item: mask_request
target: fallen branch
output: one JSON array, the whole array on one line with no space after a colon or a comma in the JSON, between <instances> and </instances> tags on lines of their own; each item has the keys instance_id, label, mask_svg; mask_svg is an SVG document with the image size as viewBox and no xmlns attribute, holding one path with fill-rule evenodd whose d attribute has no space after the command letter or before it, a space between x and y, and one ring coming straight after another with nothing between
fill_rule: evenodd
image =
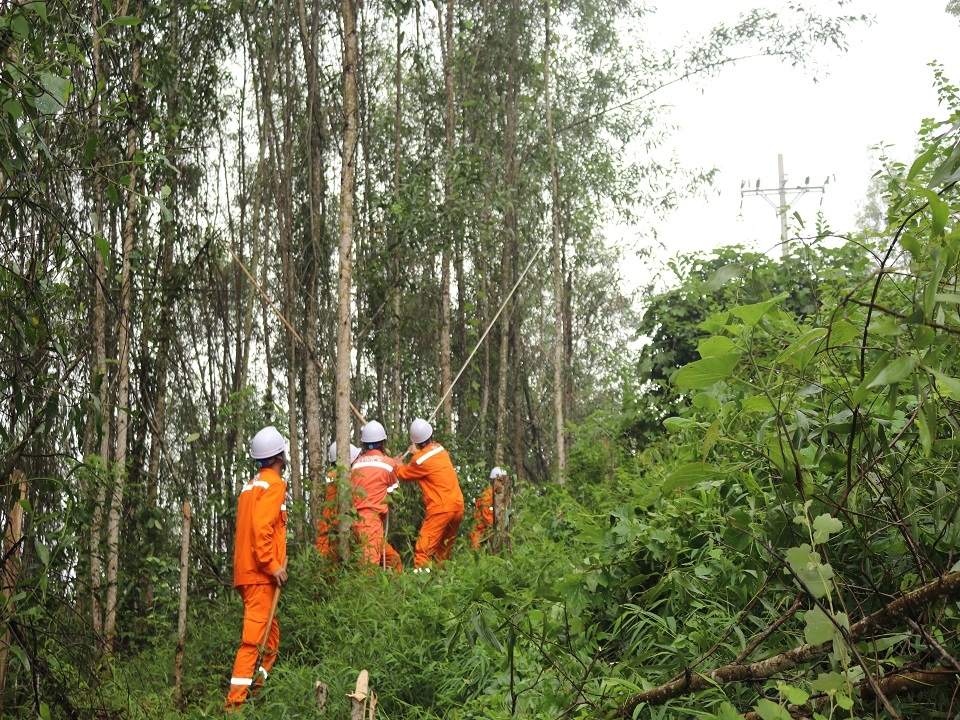
<instances>
[{"instance_id":1,"label":"fallen branch","mask_svg":"<svg viewBox=\"0 0 960 720\"><path fill-rule=\"evenodd\" d=\"M747 665L733 664L724 666L705 674L694 674L666 683L633 696L623 703L617 711L615 717L630 718L639 704L660 705L677 697L723 684L766 679L789 670L799 665L806 664L825 656L832 650L832 641L819 645L804 645L768 659ZM891 602L851 626L848 636L851 643L874 637L881 632L894 628L902 621L913 618L920 610L941 597L960 595L960 572L954 572L939 578Z\"/></svg>"}]
</instances>

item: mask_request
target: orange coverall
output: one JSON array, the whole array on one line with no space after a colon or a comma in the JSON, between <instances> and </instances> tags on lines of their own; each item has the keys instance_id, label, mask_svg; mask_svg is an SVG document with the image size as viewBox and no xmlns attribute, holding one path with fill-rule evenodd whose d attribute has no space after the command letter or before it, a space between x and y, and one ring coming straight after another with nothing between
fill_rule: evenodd
<instances>
[{"instance_id":1,"label":"orange coverall","mask_svg":"<svg viewBox=\"0 0 960 720\"><path fill-rule=\"evenodd\" d=\"M485 534L493 526L494 520L493 497L493 486L489 485L485 490L476 500L474 510L474 528L470 537L470 547L475 549L479 548L482 541L486 540Z\"/></svg>"},{"instance_id":2,"label":"orange coverall","mask_svg":"<svg viewBox=\"0 0 960 720\"><path fill-rule=\"evenodd\" d=\"M272 621L266 647L260 667L262 677L255 684L253 675L258 651L257 646L263 639L270 610L277 585L273 574L284 565L286 558L286 484L275 470L264 467L255 477L242 487L238 500L234 560L234 586L244 602L244 621L240 646L234 663L229 694L226 701L226 710L234 710L245 701L251 686L261 684L274 664L279 644L279 626L276 616Z\"/></svg>"},{"instance_id":3,"label":"orange coverall","mask_svg":"<svg viewBox=\"0 0 960 720\"><path fill-rule=\"evenodd\" d=\"M414 568L426 567L434 556L439 563L449 558L453 542L464 514L464 502L457 476L448 453L440 444L432 442L417 450L408 464L397 466L397 476L402 481L417 481L423 494L426 513L415 548Z\"/></svg>"},{"instance_id":4,"label":"orange coverall","mask_svg":"<svg viewBox=\"0 0 960 720\"><path fill-rule=\"evenodd\" d=\"M385 501L387 494L392 492L398 485L395 461L377 449L371 449L363 452L353 464L352 479L354 489L353 506L359 514L359 520L354 522L353 531L366 560L377 565L381 564L385 549L387 566L402 572L402 563L399 553L384 539L384 522L389 509Z\"/></svg>"},{"instance_id":5,"label":"orange coverall","mask_svg":"<svg viewBox=\"0 0 960 720\"><path fill-rule=\"evenodd\" d=\"M337 474L336 470L330 470L326 476L326 494L322 509L322 515L318 522L316 542L318 550L322 556L336 562L337 556L335 543L331 543L331 534L337 532L336 521L338 510L338 497Z\"/></svg>"}]
</instances>

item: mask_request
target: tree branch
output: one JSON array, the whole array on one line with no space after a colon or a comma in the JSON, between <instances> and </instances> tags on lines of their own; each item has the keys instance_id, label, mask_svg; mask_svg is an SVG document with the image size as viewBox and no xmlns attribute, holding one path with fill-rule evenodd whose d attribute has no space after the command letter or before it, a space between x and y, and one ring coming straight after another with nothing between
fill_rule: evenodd
<instances>
[{"instance_id":1,"label":"tree branch","mask_svg":"<svg viewBox=\"0 0 960 720\"><path fill-rule=\"evenodd\" d=\"M832 641L819 645L803 645L762 661L747 665L729 664L703 675L696 674L666 683L633 696L619 707L614 717L629 718L640 704L660 705L674 698L723 684L768 678L791 669L799 665L809 663L826 655L832 650ZM919 610L941 597L960 595L960 572L954 572L941 577L891 602L851 626L848 635L850 643L855 643L890 629L915 616Z\"/></svg>"}]
</instances>

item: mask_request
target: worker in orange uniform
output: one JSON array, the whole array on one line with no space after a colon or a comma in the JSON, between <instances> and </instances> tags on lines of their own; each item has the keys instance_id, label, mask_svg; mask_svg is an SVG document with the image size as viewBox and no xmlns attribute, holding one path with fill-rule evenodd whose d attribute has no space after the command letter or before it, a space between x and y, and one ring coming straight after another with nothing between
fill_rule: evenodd
<instances>
[{"instance_id":1,"label":"worker in orange uniform","mask_svg":"<svg viewBox=\"0 0 960 720\"><path fill-rule=\"evenodd\" d=\"M414 566L415 572L422 569L429 571L429 564L434 558L438 564L449 559L455 537L464 514L464 502L457 476L448 453L442 446L433 441L433 429L427 421L417 417L410 426L411 444L407 452L412 454L409 463L397 465L397 476L402 481L417 481L423 494L426 513L415 547Z\"/></svg>"},{"instance_id":2,"label":"worker in orange uniform","mask_svg":"<svg viewBox=\"0 0 960 720\"><path fill-rule=\"evenodd\" d=\"M329 445L328 456L331 466L325 478L326 490L321 516L318 522L316 544L321 555L335 562L337 558L335 542L331 542L331 534L335 534L337 530L338 501L337 472L335 468L336 460L336 441ZM351 466L360 454L361 449L351 444L350 449L350 460Z\"/></svg>"},{"instance_id":3,"label":"worker in orange uniform","mask_svg":"<svg viewBox=\"0 0 960 720\"><path fill-rule=\"evenodd\" d=\"M286 455L287 443L275 427L269 426L259 431L252 440L250 453L259 468L259 473L242 487L238 499L234 559L234 586L244 602L244 619L241 642L235 661L225 708L227 712L237 710L245 701L249 691L254 691L265 680L275 661L279 644L279 626L276 617L272 618L266 645L259 668L257 668L258 645L263 641L275 594L287 582L286 557L286 484L281 476L287 464ZM260 677L253 677L259 669Z\"/></svg>"},{"instance_id":4,"label":"worker in orange uniform","mask_svg":"<svg viewBox=\"0 0 960 720\"><path fill-rule=\"evenodd\" d=\"M488 533L495 523L494 506L494 499L495 491L503 485L507 476L507 472L498 466L493 468L489 476L490 483L476 501L474 509L474 528L470 537L470 548L479 549L482 543L488 539Z\"/></svg>"},{"instance_id":5,"label":"worker in orange uniform","mask_svg":"<svg viewBox=\"0 0 960 720\"><path fill-rule=\"evenodd\" d=\"M384 530L389 510L386 499L399 485L396 470L396 461L384 454L385 449L386 433L382 424L376 421L370 421L362 428L361 435L362 452L352 466L352 480L354 488L353 505L359 517L354 521L353 532L363 556L370 563L392 568L398 572L402 571L402 562L399 554L386 539Z\"/></svg>"}]
</instances>

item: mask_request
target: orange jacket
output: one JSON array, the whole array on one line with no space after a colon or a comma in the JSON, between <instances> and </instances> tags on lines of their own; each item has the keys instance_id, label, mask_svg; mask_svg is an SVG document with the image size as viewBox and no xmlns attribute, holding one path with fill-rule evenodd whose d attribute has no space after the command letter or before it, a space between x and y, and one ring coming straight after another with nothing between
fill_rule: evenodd
<instances>
[{"instance_id":1,"label":"orange jacket","mask_svg":"<svg viewBox=\"0 0 960 720\"><path fill-rule=\"evenodd\" d=\"M488 486L482 494L477 499L475 503L474 516L475 527L479 529L484 530L492 526L494 521L493 498L493 486Z\"/></svg>"},{"instance_id":2,"label":"orange jacket","mask_svg":"<svg viewBox=\"0 0 960 720\"><path fill-rule=\"evenodd\" d=\"M440 444L433 442L416 451L408 464L397 466L397 477L403 481L417 481L423 494L427 514L464 510L464 502L457 476L448 453Z\"/></svg>"},{"instance_id":3,"label":"orange jacket","mask_svg":"<svg viewBox=\"0 0 960 720\"><path fill-rule=\"evenodd\" d=\"M384 455L377 449L365 450L357 459L352 466L352 481L354 488L353 507L359 511L369 509L381 514L385 513L389 510L384 498L398 486L397 465L393 459Z\"/></svg>"},{"instance_id":4,"label":"orange jacket","mask_svg":"<svg viewBox=\"0 0 960 720\"><path fill-rule=\"evenodd\" d=\"M256 476L242 487L238 500L234 560L234 586L266 584L275 584L273 573L282 566L286 558L286 529L287 515L285 502L286 484L276 472L269 468L263 468Z\"/></svg>"}]
</instances>

